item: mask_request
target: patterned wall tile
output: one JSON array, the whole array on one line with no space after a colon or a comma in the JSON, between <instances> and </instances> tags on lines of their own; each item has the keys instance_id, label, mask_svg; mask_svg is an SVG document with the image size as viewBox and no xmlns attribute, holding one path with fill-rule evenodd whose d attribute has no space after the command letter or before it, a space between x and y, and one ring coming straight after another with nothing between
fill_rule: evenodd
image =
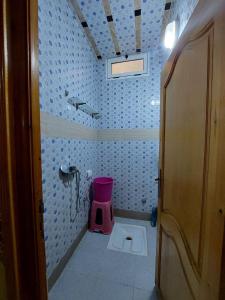
<instances>
[{"instance_id":1,"label":"patterned wall tile","mask_svg":"<svg viewBox=\"0 0 225 300\"><path fill-rule=\"evenodd\" d=\"M114 187L114 203L116 208L138 211L150 212L150 209L157 204L157 187L154 180L157 176L158 172L158 141L142 141L106 142L102 141L98 147L98 173L100 174L114 177L116 183ZM100 121L100 128L159 128L160 114L159 105L152 105L152 101L160 102L160 74L164 60L163 53L159 47L158 51L154 50L149 53L149 76L136 77L127 79L106 80L106 62L100 63L99 70L101 80L100 109L103 117Z\"/></svg>"},{"instance_id":2,"label":"patterned wall tile","mask_svg":"<svg viewBox=\"0 0 225 300\"><path fill-rule=\"evenodd\" d=\"M111 36L104 10L101 0L96 0L88 1L78 0L78 2L83 13L94 38L98 48L102 56L107 57L111 57L115 55L114 48Z\"/></svg>"},{"instance_id":3,"label":"patterned wall tile","mask_svg":"<svg viewBox=\"0 0 225 300\"><path fill-rule=\"evenodd\" d=\"M160 47L158 30L164 1L148 0L142 0L143 11L142 32L143 48L154 47L149 53L149 64L150 76L119 80L106 80L105 61L97 61L92 50L77 19L66 0L39 0L39 37L40 69L40 94L42 111L94 128L159 128L159 106L151 105L152 101L159 101L160 95L160 73L165 57ZM43 193L45 208L44 218L45 224L45 234L47 258L47 272L49 276L88 219L88 207L83 207L83 199L90 183L85 179L86 169L92 169L94 176L113 176L115 180L114 193L114 203L116 208L149 212L152 206L156 205L157 197L157 186L153 180L157 176L158 162L158 141L91 141L56 138L47 138L42 136ZM114 51L107 23L106 24L100 0L79 1L81 8L87 17L92 32L98 28L96 34L98 47L108 56L112 56ZM70 206L71 192L69 188L65 187L59 176L59 165L68 162L78 167L81 172L81 209L74 224L70 220ZM67 100L64 94L64 90L68 90L71 96L77 96L82 100L86 101L95 108L100 110L103 116L100 120L96 121L83 113L74 109L67 105ZM130 28L134 22L131 11L133 0L128 2L128 8L119 8L119 4L127 7L127 1L110 0L113 12L121 25L125 21ZM133 51L133 28L128 30L125 24L119 35L125 52ZM178 9L183 11L182 20L188 17L184 7Z\"/></svg>"},{"instance_id":4,"label":"patterned wall tile","mask_svg":"<svg viewBox=\"0 0 225 300\"><path fill-rule=\"evenodd\" d=\"M97 166L95 157L97 157L97 142L81 141L65 139L58 139L46 138L42 137L42 157L43 183L44 207L45 207L44 214L45 237L47 260L47 273L49 277L53 270L74 240L76 236L87 222L88 216L89 202L86 197L91 181L86 179L86 170L91 169L94 171L93 175L96 176ZM75 178L72 182L72 186L67 188L59 172L59 167L63 164L69 163L78 167L81 173L81 182L80 193L81 205L79 214L78 214L74 223L70 219L75 217L76 208L75 183Z\"/></svg>"},{"instance_id":5,"label":"patterned wall tile","mask_svg":"<svg viewBox=\"0 0 225 300\"><path fill-rule=\"evenodd\" d=\"M98 144L98 173L99 173L105 176L112 176L115 182L113 192L113 197L114 207L126 210L130 210L149 213L152 207L156 205L157 197L157 185L154 180L157 176L158 172L158 142L156 141L103 141Z\"/></svg>"},{"instance_id":6,"label":"patterned wall tile","mask_svg":"<svg viewBox=\"0 0 225 300\"><path fill-rule=\"evenodd\" d=\"M198 0L185 0L179 1L181 0L177 0L173 2L172 3L171 8L169 12L166 15L162 25L161 33L164 37L166 26L171 22L175 20L179 20L180 25L179 23L178 37L180 37L180 36L184 30L198 2ZM167 59L170 54L172 50L164 48L163 51L165 60Z\"/></svg>"},{"instance_id":7,"label":"patterned wall tile","mask_svg":"<svg viewBox=\"0 0 225 300\"><path fill-rule=\"evenodd\" d=\"M182 1L176 1L172 6L172 13L171 17L172 19L176 19L177 16L179 16L180 23L179 34L180 36L183 31L192 13L198 2L198 0L186 0Z\"/></svg>"},{"instance_id":8,"label":"patterned wall tile","mask_svg":"<svg viewBox=\"0 0 225 300\"><path fill-rule=\"evenodd\" d=\"M114 57L115 53L110 31L109 30L101 0L88 0L90 1L77 0L85 17L99 49L102 57L107 58ZM109 0L116 32L122 54L131 54L136 52L135 28L134 5L134 0ZM164 11L165 0L142 0L141 3L142 14L141 29L142 51L147 52L154 47L158 48L160 41L160 35L162 20L162 18Z\"/></svg>"},{"instance_id":9,"label":"patterned wall tile","mask_svg":"<svg viewBox=\"0 0 225 300\"><path fill-rule=\"evenodd\" d=\"M144 76L121 79L114 80L116 79L106 80L106 62L102 62L99 68L99 75L101 79L101 85L100 104L99 108L102 114L102 118L99 123L100 127L105 128L159 128L159 106L155 106L151 105L152 101L160 101L160 74L164 60L164 58L160 48L158 50L149 52L149 76Z\"/></svg>"},{"instance_id":10,"label":"patterned wall tile","mask_svg":"<svg viewBox=\"0 0 225 300\"><path fill-rule=\"evenodd\" d=\"M70 96L77 96L82 100L87 102L94 108L98 108L99 91L98 64L81 27L66 0L39 0L39 49L40 71L40 94L41 110L68 120L83 124L90 127L97 127L99 123L90 117L67 104L67 99L64 94L65 90L69 90ZM83 199L90 183L86 179L86 170L91 169L96 177L97 165L96 161L97 155L97 142L91 141L84 141L64 139L59 139L45 138L43 135L42 142L43 196L45 209L44 218L47 261L47 275L50 275L72 243L83 226L87 223L88 215L88 207L83 207ZM73 201L72 208L72 214L75 214L74 200L75 202L75 183L73 179L72 196L70 188L66 188L59 176L59 166L66 163L77 166L81 172L81 210L73 224L70 220L70 202L72 197Z\"/></svg>"},{"instance_id":11,"label":"patterned wall tile","mask_svg":"<svg viewBox=\"0 0 225 300\"><path fill-rule=\"evenodd\" d=\"M120 0L122 1L114 0L110 0L110 4L114 21L117 36L122 54L125 55L125 54L136 53L135 29L134 5L134 1Z\"/></svg>"},{"instance_id":12,"label":"patterned wall tile","mask_svg":"<svg viewBox=\"0 0 225 300\"><path fill-rule=\"evenodd\" d=\"M179 36L181 35L191 16L198 2L198 0L185 0L181 1L177 0L172 3L171 8L168 14L164 25L162 29L164 31L167 24L175 20L179 19L180 24L179 25Z\"/></svg>"},{"instance_id":13,"label":"patterned wall tile","mask_svg":"<svg viewBox=\"0 0 225 300\"><path fill-rule=\"evenodd\" d=\"M147 52L153 48L158 48L160 45L160 37L162 20L164 12L165 1L153 0L143 0L142 3L142 52Z\"/></svg>"},{"instance_id":14,"label":"patterned wall tile","mask_svg":"<svg viewBox=\"0 0 225 300\"><path fill-rule=\"evenodd\" d=\"M40 94L41 110L91 127L96 127L98 123L94 120L82 112L76 110L67 104L68 97L65 97L65 90L69 91L69 96L77 97L83 101L87 102L97 110L98 108L98 77L97 62L94 54L90 47L85 35L72 10L66 0L39 0L39 51L40 73Z\"/></svg>"}]
</instances>

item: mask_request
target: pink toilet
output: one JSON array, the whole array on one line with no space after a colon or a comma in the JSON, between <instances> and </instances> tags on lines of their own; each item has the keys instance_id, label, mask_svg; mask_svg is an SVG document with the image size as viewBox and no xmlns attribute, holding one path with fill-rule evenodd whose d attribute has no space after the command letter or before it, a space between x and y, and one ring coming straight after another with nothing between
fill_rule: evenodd
<instances>
[{"instance_id":1,"label":"pink toilet","mask_svg":"<svg viewBox=\"0 0 225 300\"><path fill-rule=\"evenodd\" d=\"M104 234L111 234L114 223L113 211L112 204L112 194L113 182L113 178L109 177L98 177L100 178L95 178L93 182L93 187L94 199L92 203L90 221L90 226L89 230L94 232L96 231L101 232Z\"/></svg>"}]
</instances>

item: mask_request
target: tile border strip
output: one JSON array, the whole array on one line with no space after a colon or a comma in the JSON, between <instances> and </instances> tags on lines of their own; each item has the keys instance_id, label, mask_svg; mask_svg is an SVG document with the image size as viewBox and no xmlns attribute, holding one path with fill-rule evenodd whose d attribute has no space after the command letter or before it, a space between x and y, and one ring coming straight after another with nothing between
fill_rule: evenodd
<instances>
[{"instance_id":1,"label":"tile border strip","mask_svg":"<svg viewBox=\"0 0 225 300\"><path fill-rule=\"evenodd\" d=\"M159 138L159 130L157 129L102 129L98 131L98 140L103 141L122 141L141 140L139 141L146 140L158 140Z\"/></svg>"},{"instance_id":2,"label":"tile border strip","mask_svg":"<svg viewBox=\"0 0 225 300\"><path fill-rule=\"evenodd\" d=\"M96 129L92 128L70 121L64 119L60 117L55 116L45 112L41 112L41 126L42 136L48 137L61 138L79 139L84 140L109 141L130 141L135 140L139 141L152 140L159 140L159 129L150 128L150 129L141 128L127 129Z\"/></svg>"},{"instance_id":3,"label":"tile border strip","mask_svg":"<svg viewBox=\"0 0 225 300\"><path fill-rule=\"evenodd\" d=\"M41 130L42 136L48 137L63 138L78 139L93 140L97 140L97 135L98 133L96 129L90 128L80 124L70 121L64 119L60 117L55 116L45 112L41 112Z\"/></svg>"}]
</instances>

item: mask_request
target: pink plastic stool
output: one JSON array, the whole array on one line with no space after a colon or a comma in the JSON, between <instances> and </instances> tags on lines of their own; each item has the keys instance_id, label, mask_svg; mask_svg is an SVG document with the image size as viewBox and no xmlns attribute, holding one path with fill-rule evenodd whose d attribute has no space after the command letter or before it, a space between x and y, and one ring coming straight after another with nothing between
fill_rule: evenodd
<instances>
[{"instance_id":1,"label":"pink plastic stool","mask_svg":"<svg viewBox=\"0 0 225 300\"><path fill-rule=\"evenodd\" d=\"M112 201L104 202L99 202L94 200L92 203L91 214L90 222L90 226L89 230L93 232L101 232L104 234L111 234L114 223L114 219L112 205Z\"/></svg>"}]
</instances>

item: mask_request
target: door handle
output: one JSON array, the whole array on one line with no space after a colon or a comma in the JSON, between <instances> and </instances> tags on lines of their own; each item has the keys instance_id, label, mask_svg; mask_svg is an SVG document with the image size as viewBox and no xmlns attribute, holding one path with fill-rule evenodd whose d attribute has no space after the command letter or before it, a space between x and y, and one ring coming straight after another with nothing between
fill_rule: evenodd
<instances>
[{"instance_id":1,"label":"door handle","mask_svg":"<svg viewBox=\"0 0 225 300\"><path fill-rule=\"evenodd\" d=\"M221 216L225 217L225 212L221 207L218 211Z\"/></svg>"}]
</instances>

